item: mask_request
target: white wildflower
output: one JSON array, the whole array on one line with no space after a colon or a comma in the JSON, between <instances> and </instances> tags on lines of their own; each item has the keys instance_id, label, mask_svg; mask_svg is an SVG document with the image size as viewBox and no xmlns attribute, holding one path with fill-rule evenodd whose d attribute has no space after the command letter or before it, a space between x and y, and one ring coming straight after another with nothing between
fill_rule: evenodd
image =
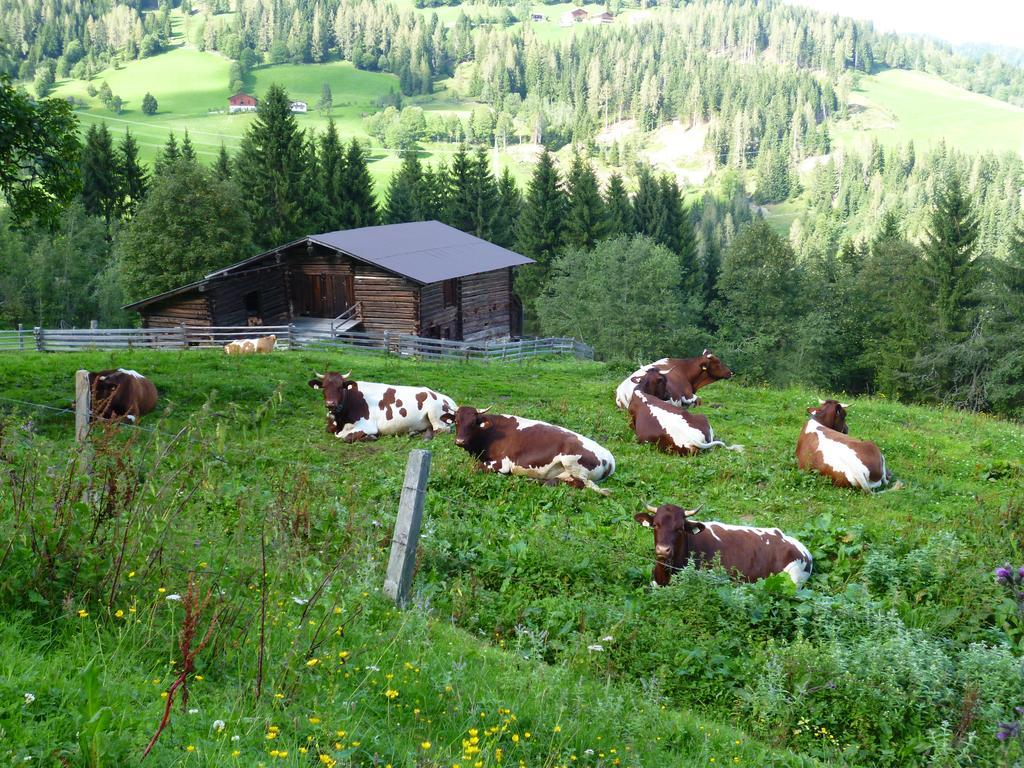
<instances>
[{"instance_id":1,"label":"white wildflower","mask_svg":"<svg viewBox=\"0 0 1024 768\"><path fill-rule=\"evenodd\" d=\"M305 605L309 602L308 599L296 596L292 596L292 600L295 604L300 605Z\"/></svg>"},{"instance_id":2,"label":"white wildflower","mask_svg":"<svg viewBox=\"0 0 1024 768\"><path fill-rule=\"evenodd\" d=\"M181 595L176 593L174 593L166 596L166 600L175 601L180 601L181 599Z\"/></svg>"},{"instance_id":3,"label":"white wildflower","mask_svg":"<svg viewBox=\"0 0 1024 768\"><path fill-rule=\"evenodd\" d=\"M189 708L188 710L188 714L193 715L198 713L200 709L194 708Z\"/></svg>"},{"instance_id":4,"label":"white wildflower","mask_svg":"<svg viewBox=\"0 0 1024 768\"><path fill-rule=\"evenodd\" d=\"M602 645L598 644L588 645L588 650L594 652L602 652L604 649Z\"/></svg>"},{"instance_id":5,"label":"white wildflower","mask_svg":"<svg viewBox=\"0 0 1024 768\"><path fill-rule=\"evenodd\" d=\"M603 642L611 642L614 640L613 636L609 635L607 635L601 638L602 643Z\"/></svg>"},{"instance_id":6,"label":"white wildflower","mask_svg":"<svg viewBox=\"0 0 1024 768\"><path fill-rule=\"evenodd\" d=\"M236 742L240 740L240 735L236 734L231 737L231 741Z\"/></svg>"},{"instance_id":7,"label":"white wildflower","mask_svg":"<svg viewBox=\"0 0 1024 768\"><path fill-rule=\"evenodd\" d=\"M218 719L213 722L212 727L214 731L219 733L225 731L226 724L224 720Z\"/></svg>"},{"instance_id":8,"label":"white wildflower","mask_svg":"<svg viewBox=\"0 0 1024 768\"><path fill-rule=\"evenodd\" d=\"M366 670L376 672L380 671L379 667L375 665L370 665L366 667Z\"/></svg>"},{"instance_id":9,"label":"white wildflower","mask_svg":"<svg viewBox=\"0 0 1024 768\"><path fill-rule=\"evenodd\" d=\"M24 695L25 704L27 705L32 704L36 700L36 696L32 693L28 692L25 692Z\"/></svg>"}]
</instances>

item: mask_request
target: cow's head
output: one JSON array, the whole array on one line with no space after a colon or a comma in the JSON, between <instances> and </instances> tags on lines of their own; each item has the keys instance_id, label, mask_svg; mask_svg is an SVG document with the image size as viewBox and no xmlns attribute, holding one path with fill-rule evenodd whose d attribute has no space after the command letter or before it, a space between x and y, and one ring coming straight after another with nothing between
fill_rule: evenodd
<instances>
[{"instance_id":1,"label":"cow's head","mask_svg":"<svg viewBox=\"0 0 1024 768\"><path fill-rule=\"evenodd\" d=\"M837 431L844 434L848 434L848 428L845 417L848 406L830 398L829 400L819 400L820 405L816 408L811 406L807 410L811 417L826 427Z\"/></svg>"},{"instance_id":2,"label":"cow's head","mask_svg":"<svg viewBox=\"0 0 1024 768\"><path fill-rule=\"evenodd\" d=\"M660 372L657 368L652 368L646 372L637 385L636 390L663 400L668 400L668 376L664 373Z\"/></svg>"},{"instance_id":3,"label":"cow's head","mask_svg":"<svg viewBox=\"0 0 1024 768\"><path fill-rule=\"evenodd\" d=\"M336 409L343 408L346 398L350 391L358 392L358 385L354 379L350 379L351 371L345 374L341 374L334 372L329 372L325 374L315 374L315 378L308 381L309 386L315 389L323 391L325 406L329 409Z\"/></svg>"},{"instance_id":4,"label":"cow's head","mask_svg":"<svg viewBox=\"0 0 1024 768\"><path fill-rule=\"evenodd\" d=\"M654 580L660 587L669 584L672 569L685 566L689 553L689 544L686 534L696 534L704 530L704 525L691 519L700 509L702 505L692 510L686 510L673 504L664 504L659 507L647 506L647 512L634 514L634 519L640 524L654 531L656 565L654 569Z\"/></svg>"},{"instance_id":5,"label":"cow's head","mask_svg":"<svg viewBox=\"0 0 1024 768\"><path fill-rule=\"evenodd\" d=\"M704 374L714 380L731 378L733 374L731 370L709 349L705 349L702 354L700 359L701 369Z\"/></svg>"},{"instance_id":6,"label":"cow's head","mask_svg":"<svg viewBox=\"0 0 1024 768\"><path fill-rule=\"evenodd\" d=\"M467 406L461 406L455 412L455 445L466 447L473 443L483 430L489 430L493 424L492 419L487 416L490 407L480 410Z\"/></svg>"},{"instance_id":7,"label":"cow's head","mask_svg":"<svg viewBox=\"0 0 1024 768\"><path fill-rule=\"evenodd\" d=\"M106 370L108 371L92 372L89 373L89 379L90 389L94 402L101 402L111 398L129 374L115 370Z\"/></svg>"}]
</instances>

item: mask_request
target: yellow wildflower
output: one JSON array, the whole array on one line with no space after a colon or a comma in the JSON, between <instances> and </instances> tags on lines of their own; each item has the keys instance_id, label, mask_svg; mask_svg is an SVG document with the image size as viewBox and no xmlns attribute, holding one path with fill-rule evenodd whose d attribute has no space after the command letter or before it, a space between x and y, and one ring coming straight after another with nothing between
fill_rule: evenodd
<instances>
[{"instance_id":1,"label":"yellow wildflower","mask_svg":"<svg viewBox=\"0 0 1024 768\"><path fill-rule=\"evenodd\" d=\"M420 746L424 750L430 750L432 745L430 741L423 741Z\"/></svg>"},{"instance_id":2,"label":"yellow wildflower","mask_svg":"<svg viewBox=\"0 0 1024 768\"><path fill-rule=\"evenodd\" d=\"M306 662L306 666L311 667L315 666L320 663L320 659L318 658L311 658Z\"/></svg>"},{"instance_id":3,"label":"yellow wildflower","mask_svg":"<svg viewBox=\"0 0 1024 768\"><path fill-rule=\"evenodd\" d=\"M399 696L399 692L396 690L390 688L386 690L384 695L390 700L392 700Z\"/></svg>"},{"instance_id":4,"label":"yellow wildflower","mask_svg":"<svg viewBox=\"0 0 1024 768\"><path fill-rule=\"evenodd\" d=\"M115 617L120 619L124 617L124 612L122 609L118 609L115 613Z\"/></svg>"},{"instance_id":5,"label":"yellow wildflower","mask_svg":"<svg viewBox=\"0 0 1024 768\"><path fill-rule=\"evenodd\" d=\"M190 752L194 752L195 750L195 746L190 744L186 747L186 751Z\"/></svg>"},{"instance_id":6,"label":"yellow wildflower","mask_svg":"<svg viewBox=\"0 0 1024 768\"><path fill-rule=\"evenodd\" d=\"M321 722L320 718L316 717L312 717L308 718L309 723L313 725L319 724Z\"/></svg>"},{"instance_id":7,"label":"yellow wildflower","mask_svg":"<svg viewBox=\"0 0 1024 768\"><path fill-rule=\"evenodd\" d=\"M79 618L84 618L88 616L88 612L82 609L79 609L77 613Z\"/></svg>"}]
</instances>

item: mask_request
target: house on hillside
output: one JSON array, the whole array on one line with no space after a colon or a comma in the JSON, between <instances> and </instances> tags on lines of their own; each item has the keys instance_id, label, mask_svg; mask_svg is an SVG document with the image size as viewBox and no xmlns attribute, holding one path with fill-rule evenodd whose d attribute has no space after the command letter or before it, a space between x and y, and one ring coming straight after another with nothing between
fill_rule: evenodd
<instances>
[{"instance_id":1,"label":"house on hillside","mask_svg":"<svg viewBox=\"0 0 1024 768\"><path fill-rule=\"evenodd\" d=\"M229 113L246 112L253 112L257 110L258 102L256 98L243 92L239 92L228 98L229 106Z\"/></svg>"},{"instance_id":2,"label":"house on hillside","mask_svg":"<svg viewBox=\"0 0 1024 768\"><path fill-rule=\"evenodd\" d=\"M530 18L530 22L541 22L547 20L543 13L531 13Z\"/></svg>"},{"instance_id":3,"label":"house on hillside","mask_svg":"<svg viewBox=\"0 0 1024 768\"><path fill-rule=\"evenodd\" d=\"M513 268L533 260L436 221L370 227L310 235L206 275L203 279L125 306L141 315L143 327L272 325L293 324L298 328L386 331L431 337L473 341L517 335L521 332L521 306L513 291Z\"/></svg>"},{"instance_id":4,"label":"house on hillside","mask_svg":"<svg viewBox=\"0 0 1024 768\"><path fill-rule=\"evenodd\" d=\"M572 26L575 23L580 23L587 20L589 13L584 9L578 7L564 13L561 18L560 25L564 27Z\"/></svg>"},{"instance_id":5,"label":"house on hillside","mask_svg":"<svg viewBox=\"0 0 1024 768\"><path fill-rule=\"evenodd\" d=\"M305 101L296 101L292 101L290 105L290 111L293 113L308 113L308 105Z\"/></svg>"},{"instance_id":6,"label":"house on hillside","mask_svg":"<svg viewBox=\"0 0 1024 768\"><path fill-rule=\"evenodd\" d=\"M591 16L589 22L595 24L610 24L614 22L615 16L610 11L605 11L601 13Z\"/></svg>"}]
</instances>

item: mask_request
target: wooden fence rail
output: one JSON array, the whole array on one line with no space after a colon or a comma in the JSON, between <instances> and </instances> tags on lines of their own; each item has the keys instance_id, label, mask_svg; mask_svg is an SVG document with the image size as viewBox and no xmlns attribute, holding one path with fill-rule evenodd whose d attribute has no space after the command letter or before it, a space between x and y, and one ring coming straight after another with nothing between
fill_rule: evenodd
<instances>
[{"instance_id":1,"label":"wooden fence rail","mask_svg":"<svg viewBox=\"0 0 1024 768\"><path fill-rule=\"evenodd\" d=\"M246 327L202 327L185 325L171 328L69 329L33 329L0 330L0 351L46 352L133 349L158 349L177 350L219 348L233 340L276 335L278 349L335 350L351 349L377 352L405 357L440 360L515 362L538 356L568 354L580 359L594 359L593 348L579 340L558 337L512 340L460 341L433 339L384 331L368 332L349 331L340 333L328 329L306 328L290 325Z\"/></svg>"}]
</instances>

